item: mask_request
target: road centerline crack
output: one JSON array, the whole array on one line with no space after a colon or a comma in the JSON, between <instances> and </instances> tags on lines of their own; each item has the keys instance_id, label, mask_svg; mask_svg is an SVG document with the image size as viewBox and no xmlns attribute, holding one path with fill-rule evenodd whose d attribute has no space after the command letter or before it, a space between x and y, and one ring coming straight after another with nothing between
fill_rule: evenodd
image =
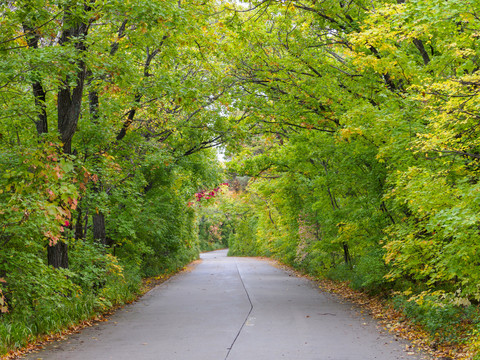
<instances>
[{"instance_id":1,"label":"road centerline crack","mask_svg":"<svg viewBox=\"0 0 480 360\"><path fill-rule=\"evenodd\" d=\"M247 290L244 282L239 270L238 264L236 260L235 259L235 264L240 281L250 304L250 309L245 318L245 319L242 324L236 335L229 348L224 360L227 360L234 345L246 324L249 319L254 307L249 294Z\"/></svg>"}]
</instances>

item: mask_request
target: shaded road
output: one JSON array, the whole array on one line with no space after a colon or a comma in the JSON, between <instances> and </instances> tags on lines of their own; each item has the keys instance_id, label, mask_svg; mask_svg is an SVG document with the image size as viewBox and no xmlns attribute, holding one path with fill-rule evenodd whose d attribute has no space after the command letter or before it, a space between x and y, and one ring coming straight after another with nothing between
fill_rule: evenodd
<instances>
[{"instance_id":1,"label":"shaded road","mask_svg":"<svg viewBox=\"0 0 480 360\"><path fill-rule=\"evenodd\" d=\"M314 284L305 279L296 277L263 261L249 258L226 258L226 250L202 254L203 261L191 271L181 273L148 293L136 303L121 309L106 322L84 330L80 334L72 335L68 340L50 345L45 351L28 355L23 359L81 360L90 359L141 360L145 359L174 360L350 360L368 360L373 359L390 360L405 359L420 360L420 356L406 355L404 342L395 340L392 336L379 331L374 320L364 317L348 305L340 303L332 297L319 291Z\"/></svg>"}]
</instances>

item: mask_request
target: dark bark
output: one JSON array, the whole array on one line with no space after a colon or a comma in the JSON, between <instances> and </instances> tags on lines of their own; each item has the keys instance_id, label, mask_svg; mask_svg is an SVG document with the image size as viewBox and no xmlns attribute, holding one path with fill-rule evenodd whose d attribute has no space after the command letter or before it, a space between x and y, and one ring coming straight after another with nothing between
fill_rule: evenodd
<instances>
[{"instance_id":1,"label":"dark bark","mask_svg":"<svg viewBox=\"0 0 480 360\"><path fill-rule=\"evenodd\" d=\"M103 245L107 245L106 237L105 220L104 214L101 212L97 212L99 213L95 213L92 217L93 221L93 236L95 241Z\"/></svg>"},{"instance_id":2,"label":"dark bark","mask_svg":"<svg viewBox=\"0 0 480 360\"><path fill-rule=\"evenodd\" d=\"M46 93L40 81L36 81L32 85L36 108L38 109L38 120L35 121L36 128L39 135L46 133L48 133L48 126L46 108Z\"/></svg>"},{"instance_id":3,"label":"dark bark","mask_svg":"<svg viewBox=\"0 0 480 360\"><path fill-rule=\"evenodd\" d=\"M349 252L349 248L347 243L343 242L343 243L344 259L345 264L351 267L351 257Z\"/></svg>"},{"instance_id":4,"label":"dark bark","mask_svg":"<svg viewBox=\"0 0 480 360\"><path fill-rule=\"evenodd\" d=\"M418 39L413 39L413 42L419 51L423 59L424 63L424 65L428 65L430 61L430 58L426 50L425 49L422 41Z\"/></svg>"},{"instance_id":5,"label":"dark bark","mask_svg":"<svg viewBox=\"0 0 480 360\"><path fill-rule=\"evenodd\" d=\"M72 89L68 84L69 80L68 76L64 83L64 87L59 90L58 97L58 129L60 133L63 144L63 150L65 154L72 154L71 141L76 130L78 121L80 114L83 91L85 76L85 69L84 64L81 64L81 68L77 74L77 81L76 86Z\"/></svg>"},{"instance_id":6,"label":"dark bark","mask_svg":"<svg viewBox=\"0 0 480 360\"><path fill-rule=\"evenodd\" d=\"M57 103L58 121L58 129L60 133L63 146L64 153L68 154L72 154L71 143L72 139L77 127L78 120L80 115L82 99L86 74L86 68L84 60L78 60L76 65L78 70L74 78L67 76L59 90ZM79 21L75 22L70 15L70 11L67 7L65 11L64 23L67 27L63 32L60 41L60 45L73 42L77 51L80 53L86 51L85 38L88 32L89 24L87 21ZM70 85L75 82L75 85Z\"/></svg>"},{"instance_id":7,"label":"dark bark","mask_svg":"<svg viewBox=\"0 0 480 360\"><path fill-rule=\"evenodd\" d=\"M391 91L395 91L397 88L396 84L393 81L389 73L388 72L383 74L382 75L382 76L387 86ZM381 57L377 49L374 47L370 45L369 44L369 48L375 56L376 57L379 59L381 59Z\"/></svg>"},{"instance_id":8,"label":"dark bark","mask_svg":"<svg viewBox=\"0 0 480 360\"><path fill-rule=\"evenodd\" d=\"M136 108L132 108L128 113L127 119L125 120L121 130L120 131L116 138L117 142L121 140L126 136L127 130L133 122L136 112ZM137 93L135 96L135 103L139 103L141 99L142 95Z\"/></svg>"},{"instance_id":9,"label":"dark bark","mask_svg":"<svg viewBox=\"0 0 480 360\"><path fill-rule=\"evenodd\" d=\"M89 92L89 108L91 116L91 118L94 123L98 123L99 113L98 111L99 107L99 100L98 91L92 88Z\"/></svg>"},{"instance_id":10,"label":"dark bark","mask_svg":"<svg viewBox=\"0 0 480 360\"><path fill-rule=\"evenodd\" d=\"M382 212L384 212L389 218L393 225L397 224L396 223L390 212L388 210L385 204L386 203L382 201L380 208Z\"/></svg>"},{"instance_id":11,"label":"dark bark","mask_svg":"<svg viewBox=\"0 0 480 360\"><path fill-rule=\"evenodd\" d=\"M63 146L63 150L65 154L72 154L71 142L76 129L80 114L86 71L85 61L81 60L76 60L77 70L74 79L69 74L63 82L58 92L57 99L58 128ZM77 51L81 54L86 51L85 38L88 34L89 22L85 20L81 22L72 15L69 7L67 6L64 13L65 13L63 21L65 27L59 43L62 45L69 43L73 43ZM48 247L48 263L54 267L68 268L68 245L60 240L56 245ZM91 10L84 4L84 12ZM75 85L70 84L75 83Z\"/></svg>"},{"instance_id":12,"label":"dark bark","mask_svg":"<svg viewBox=\"0 0 480 360\"><path fill-rule=\"evenodd\" d=\"M93 225L93 237L95 241L103 245L106 245L106 234L105 219L104 214L100 210L92 215ZM98 91L95 89L91 89L89 92L89 108L91 119L94 124L98 124L99 114L99 100ZM97 194L101 191L96 185L93 191ZM90 82L92 81L91 72L88 76Z\"/></svg>"},{"instance_id":13,"label":"dark bark","mask_svg":"<svg viewBox=\"0 0 480 360\"><path fill-rule=\"evenodd\" d=\"M37 120L35 120L35 123L38 135L48 133L48 126L46 108L46 92L41 82L38 80L32 83L32 89L34 97L35 105L37 109L38 114ZM38 45L40 38L38 34L35 29L24 23L23 25L24 31L27 34L26 37L27 44L29 48L38 49Z\"/></svg>"},{"instance_id":14,"label":"dark bark","mask_svg":"<svg viewBox=\"0 0 480 360\"><path fill-rule=\"evenodd\" d=\"M332 207L334 211L337 209L338 209L338 204L336 201L335 197L332 193L330 188L328 184L327 186L327 190ZM328 170L327 163L326 161L322 161L322 165L323 165L325 172L325 174L328 178Z\"/></svg>"},{"instance_id":15,"label":"dark bark","mask_svg":"<svg viewBox=\"0 0 480 360\"><path fill-rule=\"evenodd\" d=\"M143 96L142 94L136 92L134 100L135 105L128 113L127 119L124 122L122 128L116 138L117 142L118 141L122 140L125 136L130 126L133 122L137 109L136 107L140 102ZM148 47L147 50L147 57L144 66L144 74L145 78L151 77L150 70L151 63L156 55L160 52L160 48L164 43L164 42L169 36L165 35L159 45L159 48L154 50L151 53Z\"/></svg>"},{"instance_id":16,"label":"dark bark","mask_svg":"<svg viewBox=\"0 0 480 360\"><path fill-rule=\"evenodd\" d=\"M110 55L113 56L117 52L119 45L119 40L123 38L125 35L126 26L128 21L128 19L125 19L122 23L118 31L118 33L117 40L111 44Z\"/></svg>"},{"instance_id":17,"label":"dark bark","mask_svg":"<svg viewBox=\"0 0 480 360\"><path fill-rule=\"evenodd\" d=\"M83 239L84 236L83 231L83 226L82 222L83 216L82 210L79 206L77 209L77 219L75 225L75 239L78 240Z\"/></svg>"},{"instance_id":18,"label":"dark bark","mask_svg":"<svg viewBox=\"0 0 480 360\"><path fill-rule=\"evenodd\" d=\"M85 219L83 234L83 238L85 242L86 241L88 226L89 213L88 209L86 210Z\"/></svg>"},{"instance_id":19,"label":"dark bark","mask_svg":"<svg viewBox=\"0 0 480 360\"><path fill-rule=\"evenodd\" d=\"M204 149L215 147L219 145L222 138L222 135L218 135L220 136L217 136L212 139L207 140L195 145L191 148L185 152L179 157L178 156L177 160L183 157L186 157L198 152Z\"/></svg>"},{"instance_id":20,"label":"dark bark","mask_svg":"<svg viewBox=\"0 0 480 360\"><path fill-rule=\"evenodd\" d=\"M345 264L349 266L350 267L352 267L351 260L351 256L349 252L349 248L348 243L344 242L342 243L344 259ZM332 193L329 186L327 184L327 191L329 196L333 211L336 211L339 207L334 195ZM322 160L322 164L324 168L326 176L328 177L328 171L327 162Z\"/></svg>"},{"instance_id":21,"label":"dark bark","mask_svg":"<svg viewBox=\"0 0 480 360\"><path fill-rule=\"evenodd\" d=\"M50 246L48 247L47 252L48 260L48 264L56 268L68 268L68 245L64 242L58 241L56 245Z\"/></svg>"}]
</instances>

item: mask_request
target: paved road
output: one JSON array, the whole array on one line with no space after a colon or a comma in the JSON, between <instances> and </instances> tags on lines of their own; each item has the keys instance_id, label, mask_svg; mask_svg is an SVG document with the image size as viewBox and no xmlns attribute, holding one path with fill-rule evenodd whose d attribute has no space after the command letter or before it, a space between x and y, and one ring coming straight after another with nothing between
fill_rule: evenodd
<instances>
[{"instance_id":1,"label":"paved road","mask_svg":"<svg viewBox=\"0 0 480 360\"><path fill-rule=\"evenodd\" d=\"M226 250L202 254L203 261L191 271L181 273L148 293L136 303L119 310L109 321L84 330L65 341L50 345L45 351L29 355L24 359L72 360L102 359L129 360L281 360L368 360L372 359L391 360L403 359L420 360L421 356L410 356L404 351L406 342L396 341L393 337L378 330L374 320L366 318L347 304L343 304L330 295L322 293L308 280L294 276L263 261L249 258L226 258Z\"/></svg>"}]
</instances>

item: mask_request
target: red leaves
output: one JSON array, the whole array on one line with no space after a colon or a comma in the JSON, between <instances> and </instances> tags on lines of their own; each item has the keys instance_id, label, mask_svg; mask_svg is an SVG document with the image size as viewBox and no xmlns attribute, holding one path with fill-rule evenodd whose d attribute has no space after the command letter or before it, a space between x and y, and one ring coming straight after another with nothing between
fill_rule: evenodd
<instances>
[{"instance_id":1,"label":"red leaves","mask_svg":"<svg viewBox=\"0 0 480 360\"><path fill-rule=\"evenodd\" d=\"M222 186L229 186L229 184L227 183L222 183L217 187L211 190L204 190L200 192L196 193L194 195L197 202L199 202L203 199L208 200L215 197L220 193L222 192ZM190 206L194 204L190 202L186 206Z\"/></svg>"},{"instance_id":2,"label":"red leaves","mask_svg":"<svg viewBox=\"0 0 480 360\"><path fill-rule=\"evenodd\" d=\"M56 198L56 196L54 192L50 189L47 189L47 192L49 196L49 200L52 201Z\"/></svg>"},{"instance_id":3,"label":"red leaves","mask_svg":"<svg viewBox=\"0 0 480 360\"><path fill-rule=\"evenodd\" d=\"M59 234L55 234L51 231L49 230L45 232L44 231L44 235L49 241L49 246L53 246L57 244L57 243L60 239L60 235ZM63 229L63 227L61 227L61 232Z\"/></svg>"}]
</instances>

